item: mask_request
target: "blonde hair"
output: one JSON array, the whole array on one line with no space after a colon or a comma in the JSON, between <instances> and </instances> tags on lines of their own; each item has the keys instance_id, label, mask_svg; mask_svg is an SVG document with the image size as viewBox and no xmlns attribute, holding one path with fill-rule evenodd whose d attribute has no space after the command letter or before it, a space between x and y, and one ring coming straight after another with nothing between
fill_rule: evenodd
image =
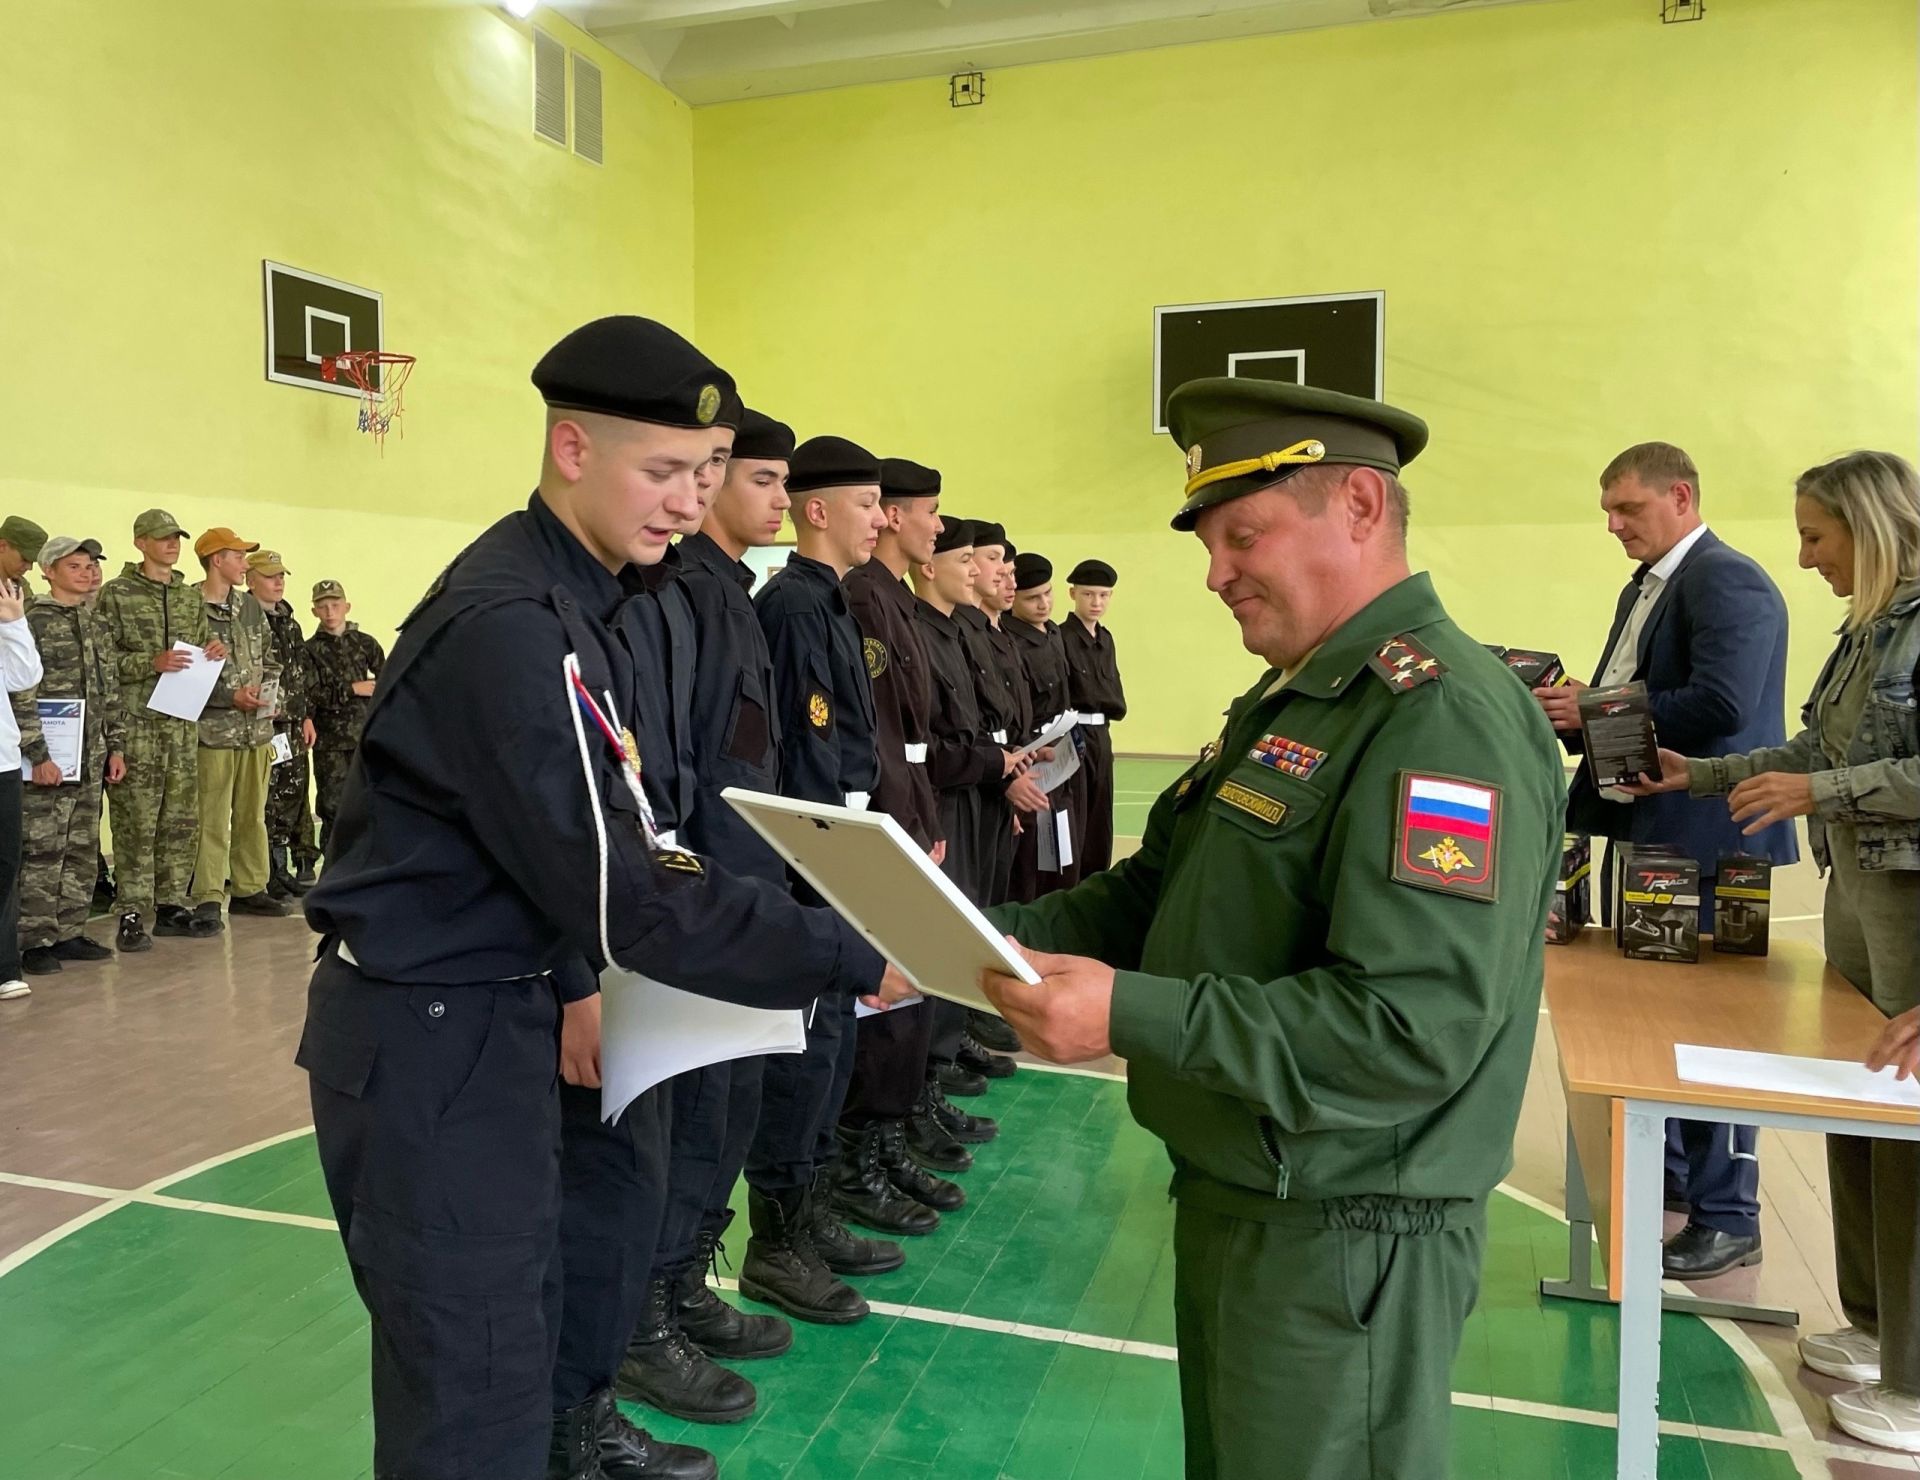
<instances>
[{"instance_id":1,"label":"blonde hair","mask_svg":"<svg viewBox=\"0 0 1920 1480\"><path fill-rule=\"evenodd\" d=\"M1846 626L1851 632L1870 624L1887 610L1899 588L1920 574L1920 476L1906 460L1892 453L1858 450L1806 471L1796 481L1796 495L1809 498L1848 528L1854 542L1854 583Z\"/></svg>"}]
</instances>

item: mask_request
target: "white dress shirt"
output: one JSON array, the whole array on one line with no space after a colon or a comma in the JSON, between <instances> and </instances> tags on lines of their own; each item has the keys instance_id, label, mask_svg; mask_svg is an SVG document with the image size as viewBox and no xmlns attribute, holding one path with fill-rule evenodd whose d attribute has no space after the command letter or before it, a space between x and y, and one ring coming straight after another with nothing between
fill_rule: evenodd
<instances>
[{"instance_id":1,"label":"white dress shirt","mask_svg":"<svg viewBox=\"0 0 1920 1480\"><path fill-rule=\"evenodd\" d=\"M41 660L30 628L24 616L16 620L0 623L0 681L10 695L35 687L43 677ZM0 704L0 774L19 771L21 766L20 738L17 722L10 704Z\"/></svg>"},{"instance_id":2,"label":"white dress shirt","mask_svg":"<svg viewBox=\"0 0 1920 1480\"><path fill-rule=\"evenodd\" d=\"M1640 581L1639 593L1602 668L1598 685L1608 687L1629 682L1639 666L1639 641L1665 587L1688 553L1708 531L1703 523L1687 534L1645 572ZM1626 802L1634 800L1628 793L1609 787L1600 793L1608 800Z\"/></svg>"}]
</instances>

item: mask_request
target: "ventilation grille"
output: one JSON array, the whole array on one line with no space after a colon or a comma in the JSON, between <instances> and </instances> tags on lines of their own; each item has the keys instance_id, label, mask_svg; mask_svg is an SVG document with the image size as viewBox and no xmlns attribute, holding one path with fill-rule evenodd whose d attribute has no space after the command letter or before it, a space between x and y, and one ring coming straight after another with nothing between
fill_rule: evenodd
<instances>
[{"instance_id":1,"label":"ventilation grille","mask_svg":"<svg viewBox=\"0 0 1920 1480\"><path fill-rule=\"evenodd\" d=\"M602 75L599 67L578 53L573 53L574 108L573 119L573 147L577 155L596 164L603 164Z\"/></svg>"},{"instance_id":2,"label":"ventilation grille","mask_svg":"<svg viewBox=\"0 0 1920 1480\"><path fill-rule=\"evenodd\" d=\"M568 142L566 108L566 49L562 43L537 28L534 33L534 78L533 125L535 133L565 148Z\"/></svg>"}]
</instances>

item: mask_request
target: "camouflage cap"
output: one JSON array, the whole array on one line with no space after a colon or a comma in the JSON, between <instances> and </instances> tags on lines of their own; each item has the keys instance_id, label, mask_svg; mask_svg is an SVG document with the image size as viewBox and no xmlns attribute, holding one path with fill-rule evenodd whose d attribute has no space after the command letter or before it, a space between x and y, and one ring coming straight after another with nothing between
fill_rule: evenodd
<instances>
[{"instance_id":1,"label":"camouflage cap","mask_svg":"<svg viewBox=\"0 0 1920 1480\"><path fill-rule=\"evenodd\" d=\"M316 604L325 600L346 600L346 594L343 586L338 580L324 580L315 584L312 591L312 601Z\"/></svg>"},{"instance_id":2,"label":"camouflage cap","mask_svg":"<svg viewBox=\"0 0 1920 1480\"><path fill-rule=\"evenodd\" d=\"M0 525L0 541L4 541L28 561L36 560L47 540L46 531L36 523L21 516L8 516Z\"/></svg>"},{"instance_id":3,"label":"camouflage cap","mask_svg":"<svg viewBox=\"0 0 1920 1480\"><path fill-rule=\"evenodd\" d=\"M168 512L156 508L145 511L136 518L133 528L134 538L165 538L178 535L184 535L188 532L184 526Z\"/></svg>"},{"instance_id":4,"label":"camouflage cap","mask_svg":"<svg viewBox=\"0 0 1920 1480\"><path fill-rule=\"evenodd\" d=\"M249 556L247 566L250 573L256 573L268 576L277 576L289 574L282 557L278 552L261 548Z\"/></svg>"},{"instance_id":5,"label":"camouflage cap","mask_svg":"<svg viewBox=\"0 0 1920 1480\"><path fill-rule=\"evenodd\" d=\"M104 549L98 541L90 539L81 539L65 535L48 537L37 558L37 563L44 569L77 552L83 553L96 560L100 559Z\"/></svg>"}]
</instances>

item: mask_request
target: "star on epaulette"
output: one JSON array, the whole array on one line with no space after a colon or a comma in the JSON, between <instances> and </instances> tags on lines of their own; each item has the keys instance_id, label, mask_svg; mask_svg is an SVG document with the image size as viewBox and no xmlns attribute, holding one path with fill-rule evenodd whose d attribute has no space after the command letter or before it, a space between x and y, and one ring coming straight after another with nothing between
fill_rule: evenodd
<instances>
[{"instance_id":1,"label":"star on epaulette","mask_svg":"<svg viewBox=\"0 0 1920 1480\"><path fill-rule=\"evenodd\" d=\"M1394 692L1405 692L1444 675L1449 670L1446 665L1409 634L1403 633L1390 639L1380 647L1368 663L1368 667Z\"/></svg>"}]
</instances>

